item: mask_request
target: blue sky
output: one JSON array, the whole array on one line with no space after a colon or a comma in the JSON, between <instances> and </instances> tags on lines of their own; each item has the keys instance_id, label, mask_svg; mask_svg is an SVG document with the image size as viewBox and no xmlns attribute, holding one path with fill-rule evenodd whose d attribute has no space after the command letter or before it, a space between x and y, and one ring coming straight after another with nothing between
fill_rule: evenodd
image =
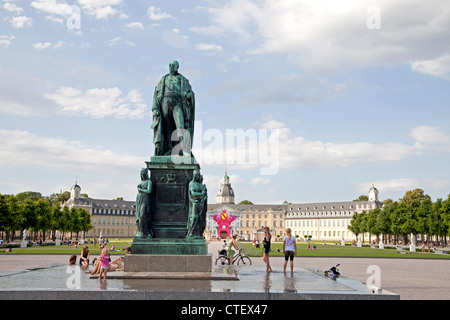
<instances>
[{"instance_id":1,"label":"blue sky","mask_svg":"<svg viewBox=\"0 0 450 320\"><path fill-rule=\"evenodd\" d=\"M448 1L376 0L301 0L164 1L122 0L0 0L0 193L11 194L29 190L49 194L70 189L77 178L83 192L94 198L135 198L140 169L153 154L151 123L151 105L154 88L161 77L168 72L169 61L176 59L180 64L180 72L189 79L196 96L196 128L193 152L200 163L212 204L226 167L238 202L245 199L260 203L349 201L367 193L373 183L378 189L380 200L401 198L407 190L421 188L434 199L447 197L450 192L450 89L450 5ZM230 156L246 155L256 161L232 162ZM264 159L261 147L265 142L272 150L268 159ZM247 144L238 141L243 132L249 139ZM235 142L229 138L231 134L240 135Z\"/></svg>"}]
</instances>

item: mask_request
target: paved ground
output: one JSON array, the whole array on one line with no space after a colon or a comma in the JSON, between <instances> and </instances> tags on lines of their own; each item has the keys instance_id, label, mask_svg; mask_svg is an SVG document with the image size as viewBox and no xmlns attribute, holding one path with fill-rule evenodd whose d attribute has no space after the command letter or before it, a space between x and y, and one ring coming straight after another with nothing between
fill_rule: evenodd
<instances>
[{"instance_id":1,"label":"paved ground","mask_svg":"<svg viewBox=\"0 0 450 320\"><path fill-rule=\"evenodd\" d=\"M309 267L316 267L320 270L328 269L334 265L340 263L339 269L342 275L365 283L372 283L369 278L373 273L373 271L367 272L369 266L378 266L380 271L380 280L381 288L394 293L399 294L402 300L437 300L441 299L450 300L450 260L419 259L393 259L371 258L317 258L295 257L294 266ZM283 269L284 259L281 257L272 257L270 261L272 268L277 271ZM211 242L208 251L217 256L217 251L222 248L222 243L216 242ZM252 258L253 265L264 266L263 258Z\"/></svg>"},{"instance_id":2,"label":"paved ground","mask_svg":"<svg viewBox=\"0 0 450 320\"><path fill-rule=\"evenodd\" d=\"M339 268L342 275L363 282L370 282L369 277L373 274L367 272L370 266L379 266L381 288L399 294L402 300L415 299L419 300L430 299L450 299L450 261L445 260L387 259L363 258L309 258L295 257L294 265L300 267L316 267L320 270L328 269L337 263L341 264ZM57 263L67 264L69 255L0 255L0 273L11 272L24 269ZM276 272L281 271L284 261L283 257L272 257L270 260L272 267ZM223 244L219 242L212 242L207 250L213 255L213 261ZM252 258L253 266L265 266L261 258Z\"/></svg>"}]
</instances>

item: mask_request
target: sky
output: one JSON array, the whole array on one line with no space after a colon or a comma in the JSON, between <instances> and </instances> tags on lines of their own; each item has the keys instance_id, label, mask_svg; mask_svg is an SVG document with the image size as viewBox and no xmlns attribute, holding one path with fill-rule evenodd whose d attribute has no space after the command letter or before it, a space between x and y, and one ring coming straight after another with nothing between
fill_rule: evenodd
<instances>
[{"instance_id":1,"label":"sky","mask_svg":"<svg viewBox=\"0 0 450 320\"><path fill-rule=\"evenodd\" d=\"M246 200L262 204L350 201L367 194L372 184L379 190L379 200L402 198L407 190L421 188L435 200L450 195L450 3L446 0L220 0L165 1L137 0L0 0L0 194L12 194L36 190L44 195L69 190L76 181L91 198L135 200L141 170L154 154L151 107L156 84L168 71L169 61L179 60L179 72L188 78L195 94L196 108L193 152L200 165L209 193L209 202L213 203L222 178L227 170L238 202Z\"/></svg>"}]
</instances>

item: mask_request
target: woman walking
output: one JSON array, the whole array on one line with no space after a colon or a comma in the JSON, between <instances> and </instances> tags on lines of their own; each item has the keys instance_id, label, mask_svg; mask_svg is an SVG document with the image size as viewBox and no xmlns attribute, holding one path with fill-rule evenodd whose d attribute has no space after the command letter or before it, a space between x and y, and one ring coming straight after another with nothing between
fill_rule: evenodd
<instances>
[{"instance_id":1,"label":"woman walking","mask_svg":"<svg viewBox=\"0 0 450 320\"><path fill-rule=\"evenodd\" d=\"M293 264L294 256L297 255L296 239L295 237L291 235L291 229L287 227L286 231L287 235L284 237L283 246L283 252L285 256L285 260L283 270L283 272L286 272L286 268L288 260L290 260L290 265L291 273L293 273Z\"/></svg>"},{"instance_id":2,"label":"woman walking","mask_svg":"<svg viewBox=\"0 0 450 320\"><path fill-rule=\"evenodd\" d=\"M273 271L271 267L270 266L269 259L269 255L271 244L271 237L270 230L268 227L264 227L264 232L265 234L263 242L264 251L263 252L263 260L266 264L266 272L271 272Z\"/></svg>"}]
</instances>

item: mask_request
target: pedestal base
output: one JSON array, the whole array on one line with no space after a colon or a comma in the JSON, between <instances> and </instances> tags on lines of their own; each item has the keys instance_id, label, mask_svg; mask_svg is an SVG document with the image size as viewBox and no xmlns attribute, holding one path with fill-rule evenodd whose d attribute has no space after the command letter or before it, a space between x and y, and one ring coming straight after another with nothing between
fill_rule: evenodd
<instances>
[{"instance_id":1,"label":"pedestal base","mask_svg":"<svg viewBox=\"0 0 450 320\"><path fill-rule=\"evenodd\" d=\"M131 253L134 255L139 255L143 254L152 255L206 255L207 252L205 240L201 238L180 238L182 239L174 238L143 238L135 237L131 246Z\"/></svg>"},{"instance_id":2,"label":"pedestal base","mask_svg":"<svg viewBox=\"0 0 450 320\"><path fill-rule=\"evenodd\" d=\"M124 271L127 272L198 272L212 272L212 259L211 254L201 256L197 255L132 255L125 256L124 265L125 266Z\"/></svg>"}]
</instances>

